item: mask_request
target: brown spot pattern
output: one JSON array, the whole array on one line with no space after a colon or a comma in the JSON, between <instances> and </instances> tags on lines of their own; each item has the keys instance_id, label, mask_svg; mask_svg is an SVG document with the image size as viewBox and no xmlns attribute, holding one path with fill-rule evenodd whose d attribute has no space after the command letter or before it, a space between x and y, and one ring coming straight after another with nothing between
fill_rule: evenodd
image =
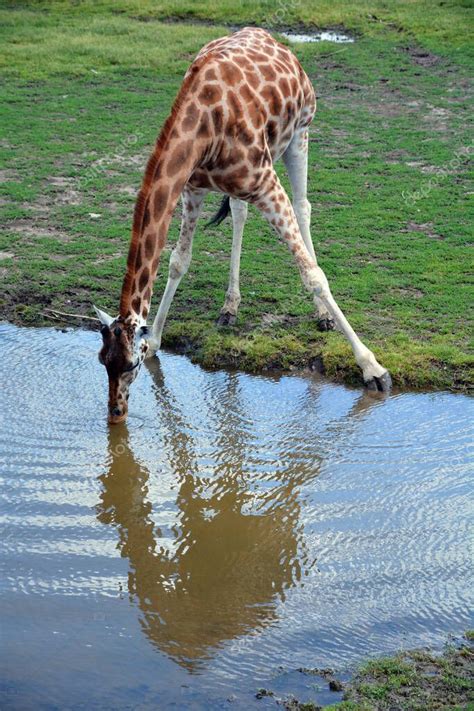
<instances>
[{"instance_id":1,"label":"brown spot pattern","mask_svg":"<svg viewBox=\"0 0 474 711\"><path fill-rule=\"evenodd\" d=\"M198 106L193 102L188 105L186 109L185 116L182 122L182 127L185 132L190 131L195 126L199 116Z\"/></svg>"},{"instance_id":2,"label":"brown spot pattern","mask_svg":"<svg viewBox=\"0 0 474 711\"><path fill-rule=\"evenodd\" d=\"M201 91L198 97L199 102L207 106L212 105L218 102L222 97L222 89L216 84L210 84L204 86Z\"/></svg>"},{"instance_id":3,"label":"brown spot pattern","mask_svg":"<svg viewBox=\"0 0 474 711\"><path fill-rule=\"evenodd\" d=\"M154 235L151 233L147 233L145 240L145 256L147 260L148 260L152 259L155 247L155 242Z\"/></svg>"},{"instance_id":4,"label":"brown spot pattern","mask_svg":"<svg viewBox=\"0 0 474 711\"><path fill-rule=\"evenodd\" d=\"M166 208L169 195L169 191L167 187L161 184L156 190L154 194L153 200L154 210L154 219L157 220L161 217L164 212Z\"/></svg>"},{"instance_id":5,"label":"brown spot pattern","mask_svg":"<svg viewBox=\"0 0 474 711\"><path fill-rule=\"evenodd\" d=\"M220 106L213 109L212 113L212 117L214 125L215 132L219 135L222 131L223 127L223 110Z\"/></svg>"},{"instance_id":6,"label":"brown spot pattern","mask_svg":"<svg viewBox=\"0 0 474 711\"><path fill-rule=\"evenodd\" d=\"M141 299L140 296L135 296L132 301L131 303L132 309L136 312L134 313L140 314L141 303Z\"/></svg>"},{"instance_id":7,"label":"brown spot pattern","mask_svg":"<svg viewBox=\"0 0 474 711\"><path fill-rule=\"evenodd\" d=\"M264 87L262 91L262 96L267 103L271 114L274 116L279 116L282 106L281 96L276 86L269 84Z\"/></svg>"},{"instance_id":8,"label":"brown spot pattern","mask_svg":"<svg viewBox=\"0 0 474 711\"><path fill-rule=\"evenodd\" d=\"M182 169L187 157L188 157L191 147L191 141L187 141L175 148L168 160L167 167L167 176L172 177L178 173Z\"/></svg>"},{"instance_id":9,"label":"brown spot pattern","mask_svg":"<svg viewBox=\"0 0 474 711\"><path fill-rule=\"evenodd\" d=\"M232 86L242 81L244 76L236 64L229 62L222 62L219 66L222 78L226 85Z\"/></svg>"},{"instance_id":10,"label":"brown spot pattern","mask_svg":"<svg viewBox=\"0 0 474 711\"><path fill-rule=\"evenodd\" d=\"M207 113L202 115L200 120L199 127L197 133L198 138L208 138L210 135L209 119Z\"/></svg>"},{"instance_id":11,"label":"brown spot pattern","mask_svg":"<svg viewBox=\"0 0 474 711\"><path fill-rule=\"evenodd\" d=\"M138 286L140 292L143 292L146 287L148 284L150 277L149 269L146 267L144 267L140 275Z\"/></svg>"}]
</instances>

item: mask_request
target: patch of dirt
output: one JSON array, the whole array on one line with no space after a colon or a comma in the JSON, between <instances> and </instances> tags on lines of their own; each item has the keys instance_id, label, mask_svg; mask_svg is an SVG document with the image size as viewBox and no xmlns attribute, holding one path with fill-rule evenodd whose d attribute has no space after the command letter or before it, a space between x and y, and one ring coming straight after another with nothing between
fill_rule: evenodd
<instances>
[{"instance_id":1,"label":"patch of dirt","mask_svg":"<svg viewBox=\"0 0 474 711\"><path fill-rule=\"evenodd\" d=\"M333 86L335 91L339 91L343 90L351 92L358 92L363 91L364 87L355 83L356 82L352 82L348 81L350 82L341 83L337 83Z\"/></svg>"},{"instance_id":2,"label":"patch of dirt","mask_svg":"<svg viewBox=\"0 0 474 711\"><path fill-rule=\"evenodd\" d=\"M406 164L408 167L417 168L419 169L421 173L428 175L434 175L438 174L442 169L444 174L455 174L460 171L454 170L450 170L443 166L443 167L432 165L427 164L422 161L407 161Z\"/></svg>"},{"instance_id":3,"label":"patch of dirt","mask_svg":"<svg viewBox=\"0 0 474 711\"><path fill-rule=\"evenodd\" d=\"M390 164L400 164L411 165L406 160L409 156L408 152L403 149L393 149L395 150L388 151L385 155L385 161Z\"/></svg>"},{"instance_id":4,"label":"patch of dirt","mask_svg":"<svg viewBox=\"0 0 474 711\"><path fill-rule=\"evenodd\" d=\"M0 261L7 259L10 259L15 257L15 255L13 252L9 252L5 251L5 252L0 251Z\"/></svg>"},{"instance_id":5,"label":"patch of dirt","mask_svg":"<svg viewBox=\"0 0 474 711\"><path fill-rule=\"evenodd\" d=\"M124 185L122 186L118 186L113 189L117 192L117 193L125 195L136 198L138 193L138 189L135 187Z\"/></svg>"},{"instance_id":6,"label":"patch of dirt","mask_svg":"<svg viewBox=\"0 0 474 711\"><path fill-rule=\"evenodd\" d=\"M61 262L61 263L68 260L77 259L77 255L71 254L50 254L52 253L48 254L47 259L56 262Z\"/></svg>"},{"instance_id":7,"label":"patch of dirt","mask_svg":"<svg viewBox=\"0 0 474 711\"><path fill-rule=\"evenodd\" d=\"M381 99L377 105L373 107L376 113L381 116L385 118L397 117L401 115L406 112L405 108L401 102L397 101L395 102L391 100Z\"/></svg>"},{"instance_id":8,"label":"patch of dirt","mask_svg":"<svg viewBox=\"0 0 474 711\"><path fill-rule=\"evenodd\" d=\"M150 153L149 147L145 150L136 154L120 154L118 153L104 158L108 165L112 166L114 165L124 167L136 166L144 169Z\"/></svg>"},{"instance_id":9,"label":"patch of dirt","mask_svg":"<svg viewBox=\"0 0 474 711\"><path fill-rule=\"evenodd\" d=\"M390 290L395 293L400 295L405 296L412 298L419 299L424 296L424 292L421 290L414 287L392 287Z\"/></svg>"},{"instance_id":10,"label":"patch of dirt","mask_svg":"<svg viewBox=\"0 0 474 711\"><path fill-rule=\"evenodd\" d=\"M20 175L18 171L11 169L2 169L0 172L0 182L3 183L11 182L15 182L20 180Z\"/></svg>"},{"instance_id":11,"label":"patch of dirt","mask_svg":"<svg viewBox=\"0 0 474 711\"><path fill-rule=\"evenodd\" d=\"M50 214L51 210L51 198L44 196L40 196L33 201L21 203L23 208L32 210L33 214L38 214L42 216L40 217L45 217Z\"/></svg>"},{"instance_id":12,"label":"patch of dirt","mask_svg":"<svg viewBox=\"0 0 474 711\"><path fill-rule=\"evenodd\" d=\"M325 59L322 55L318 64L318 71L325 71L344 68L344 65L337 61L338 60L333 60L329 58ZM317 87L316 79L314 82Z\"/></svg>"},{"instance_id":13,"label":"patch of dirt","mask_svg":"<svg viewBox=\"0 0 474 711\"><path fill-rule=\"evenodd\" d=\"M21 234L25 239L25 243L33 243L34 239L45 237L53 238L65 243L71 242L72 238L64 232L60 232L51 226L40 226L32 219L23 218L5 222L5 230Z\"/></svg>"},{"instance_id":14,"label":"patch of dirt","mask_svg":"<svg viewBox=\"0 0 474 711\"><path fill-rule=\"evenodd\" d=\"M48 295L42 294L37 291L26 288L21 288L17 290L9 290L7 287L6 294L9 298L9 303L15 308L29 306L37 307L40 306L50 306L52 299L52 297Z\"/></svg>"},{"instance_id":15,"label":"patch of dirt","mask_svg":"<svg viewBox=\"0 0 474 711\"><path fill-rule=\"evenodd\" d=\"M117 252L117 253L106 255L97 259L92 262L96 265L97 265L109 262L122 257L125 255L121 252Z\"/></svg>"},{"instance_id":16,"label":"patch of dirt","mask_svg":"<svg viewBox=\"0 0 474 711\"><path fill-rule=\"evenodd\" d=\"M43 292L39 286L24 287L16 288L17 285L5 286L3 297L0 301L0 318L6 318L9 322L21 325L29 325L40 326L48 324L60 327L72 325L89 329L96 329L96 324L87 317L92 315L91 294L88 290L81 288L75 289L74 294L65 293L58 298ZM78 315L80 318L57 317L46 310L50 308Z\"/></svg>"},{"instance_id":17,"label":"patch of dirt","mask_svg":"<svg viewBox=\"0 0 474 711\"><path fill-rule=\"evenodd\" d=\"M422 119L428 124L430 130L438 132L445 133L448 129L448 123L451 118L452 114L449 110L439 107L432 106L430 105L427 112L422 115Z\"/></svg>"},{"instance_id":18,"label":"patch of dirt","mask_svg":"<svg viewBox=\"0 0 474 711\"><path fill-rule=\"evenodd\" d=\"M349 131L345 129L340 129L332 128L331 131L332 135L338 138L347 138L349 135Z\"/></svg>"},{"instance_id":19,"label":"patch of dirt","mask_svg":"<svg viewBox=\"0 0 474 711\"><path fill-rule=\"evenodd\" d=\"M268 313L263 313L261 317L261 322L263 326L286 325L294 324L298 321L298 317L292 317L288 315L280 315Z\"/></svg>"},{"instance_id":20,"label":"patch of dirt","mask_svg":"<svg viewBox=\"0 0 474 711\"><path fill-rule=\"evenodd\" d=\"M405 47L401 47L401 51L408 54L414 64L427 68L437 65L441 60L441 58L425 49L415 47L407 46Z\"/></svg>"},{"instance_id":21,"label":"patch of dirt","mask_svg":"<svg viewBox=\"0 0 474 711\"><path fill-rule=\"evenodd\" d=\"M412 221L408 221L406 228L401 232L415 232L422 233L431 238L437 240L445 240L444 236L437 234L433 229L434 226L432 222L423 223L419 224Z\"/></svg>"},{"instance_id":22,"label":"patch of dirt","mask_svg":"<svg viewBox=\"0 0 474 711\"><path fill-rule=\"evenodd\" d=\"M60 176L50 176L47 182L55 188L55 193L54 202L61 205L79 205L82 201L80 193L76 188L78 183L77 179Z\"/></svg>"}]
</instances>

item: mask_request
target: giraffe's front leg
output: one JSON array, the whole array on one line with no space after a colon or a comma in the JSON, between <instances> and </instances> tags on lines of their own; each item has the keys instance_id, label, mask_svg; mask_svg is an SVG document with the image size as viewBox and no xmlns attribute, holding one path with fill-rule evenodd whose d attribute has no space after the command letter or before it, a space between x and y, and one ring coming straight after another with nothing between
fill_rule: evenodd
<instances>
[{"instance_id":1,"label":"giraffe's front leg","mask_svg":"<svg viewBox=\"0 0 474 711\"><path fill-rule=\"evenodd\" d=\"M292 204L302 238L310 256L317 265L317 260L310 231L311 217L311 205L307 198L308 150L308 130L306 127L296 132L282 157L287 170L292 190L293 198ZM314 301L318 314L317 328L321 331L327 331L335 328L335 321L322 300L315 296Z\"/></svg>"},{"instance_id":2,"label":"giraffe's front leg","mask_svg":"<svg viewBox=\"0 0 474 711\"><path fill-rule=\"evenodd\" d=\"M233 235L230 268L229 284L224 303L217 321L218 326L231 325L235 323L241 299L239 283L241 250L243 233L245 222L247 218L248 206L246 202L238 199L231 198L230 202L233 224Z\"/></svg>"},{"instance_id":3,"label":"giraffe's front leg","mask_svg":"<svg viewBox=\"0 0 474 711\"><path fill-rule=\"evenodd\" d=\"M201 210L206 191L193 190L188 185L184 190L182 196L183 212L179 239L170 257L168 281L156 316L153 325L147 354L147 358L155 354L160 347L164 325L174 296L180 282L190 265L192 253L192 243L197 221Z\"/></svg>"},{"instance_id":4,"label":"giraffe's front leg","mask_svg":"<svg viewBox=\"0 0 474 711\"><path fill-rule=\"evenodd\" d=\"M262 186L260 193L255 200L257 206L287 244L295 259L305 286L313 295L315 299L320 300L325 308L349 342L352 348L356 361L362 370L364 381L369 390L389 391L391 387L391 379L387 370L378 363L374 355L361 341L352 328L333 297L325 274L310 255L302 237L293 208L275 173Z\"/></svg>"}]
</instances>

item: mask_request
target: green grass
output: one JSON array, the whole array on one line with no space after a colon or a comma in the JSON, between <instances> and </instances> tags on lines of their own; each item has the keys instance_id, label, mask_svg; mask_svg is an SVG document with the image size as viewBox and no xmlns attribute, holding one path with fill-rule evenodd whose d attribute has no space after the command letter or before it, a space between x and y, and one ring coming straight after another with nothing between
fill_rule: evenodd
<instances>
[{"instance_id":1,"label":"green grass","mask_svg":"<svg viewBox=\"0 0 474 711\"><path fill-rule=\"evenodd\" d=\"M471 327L467 305L472 302L470 231L472 196L468 157L472 150L469 36L469 3L432 4L424 1L288 3L283 17L270 11L281 5L265 2L129 2L56 2L4 3L0 15L3 48L2 161L5 171L1 206L4 229L0 240L1 312L4 317L20 323L44 324L43 308L90 314L92 303L116 313L128 246L134 200L147 157L191 59L204 43L229 31L224 25L159 22L169 16L227 23L292 25L343 26L359 35L351 45L313 44L293 47L316 87L320 105L311 130L309 196L313 206L312 230L318 256L332 286L333 293L357 331L401 386L466 388L472 382ZM237 327L219 332L214 325L227 285L231 237L230 223L208 231L198 228L190 271L180 286L165 330L164 345L187 351L206 365L234 365L248 370L305 365L322 360L329 376L353 382L361 379L349 348L340 334L317 333L311 301L287 252L256 212L251 209L244 236L241 279L242 301ZM155 292L155 307L166 280L168 249L162 264ZM206 202L205 215L212 214L220 198L213 196ZM179 222L177 214L170 232L170 246L176 240Z\"/></svg>"},{"instance_id":2,"label":"green grass","mask_svg":"<svg viewBox=\"0 0 474 711\"><path fill-rule=\"evenodd\" d=\"M326 707L330 711L388 711L392 709L399 711L443 711L461 709L472 711L474 698L473 672L474 668L474 653L472 645L472 636L468 631L456 645L448 645L442 654L434 654L426 650L414 650L400 653L392 657L387 657L370 660L358 668L350 680L343 684L344 693L342 701ZM284 699L276 699L283 707L297 710L322 708L313 702L303 702L293 699L287 703ZM266 694L274 695L270 689Z\"/></svg>"},{"instance_id":3,"label":"green grass","mask_svg":"<svg viewBox=\"0 0 474 711\"><path fill-rule=\"evenodd\" d=\"M374 711L384 711L395 708L405 711L419 711L443 709L469 709L474 698L473 670L474 654L471 644L465 642L457 646L448 646L442 655L434 655L426 651L413 651L386 658L371 660L360 668L353 679L346 687L344 701L329 707L335 711L363 711L368 708ZM468 633L465 638L469 641Z\"/></svg>"}]
</instances>

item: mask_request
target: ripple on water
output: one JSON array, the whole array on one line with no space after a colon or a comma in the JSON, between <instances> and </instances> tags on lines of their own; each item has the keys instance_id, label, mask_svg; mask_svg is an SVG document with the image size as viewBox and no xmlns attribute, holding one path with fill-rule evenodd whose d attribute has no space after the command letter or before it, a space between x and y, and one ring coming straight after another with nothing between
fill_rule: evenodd
<instances>
[{"instance_id":1,"label":"ripple on water","mask_svg":"<svg viewBox=\"0 0 474 711\"><path fill-rule=\"evenodd\" d=\"M2 383L0 434L4 576L1 583L8 618L20 622L8 628L9 652L7 675L13 688L23 683L21 669L29 669L34 698L55 690L59 705L80 699L97 700L96 657L84 651L92 648L109 670L108 702L117 706L143 702L139 688L152 695L159 669L161 697L173 704L178 687L209 699L237 688L251 691L279 667L346 665L368 654L422 645L469 626L471 567L469 540L472 400L446 393L398 394L383 400L311 377L257 377L237 373L204 371L182 357L165 354L144 368L132 391L129 424L108 429L105 419L106 385L104 369L97 363L98 335L91 332L22 329L0 325ZM54 657L63 661L61 670L53 679ZM123 690L123 679L133 679L133 689ZM28 632L30 643L24 646L21 629ZM67 670L80 670L80 684Z\"/></svg>"}]
</instances>

